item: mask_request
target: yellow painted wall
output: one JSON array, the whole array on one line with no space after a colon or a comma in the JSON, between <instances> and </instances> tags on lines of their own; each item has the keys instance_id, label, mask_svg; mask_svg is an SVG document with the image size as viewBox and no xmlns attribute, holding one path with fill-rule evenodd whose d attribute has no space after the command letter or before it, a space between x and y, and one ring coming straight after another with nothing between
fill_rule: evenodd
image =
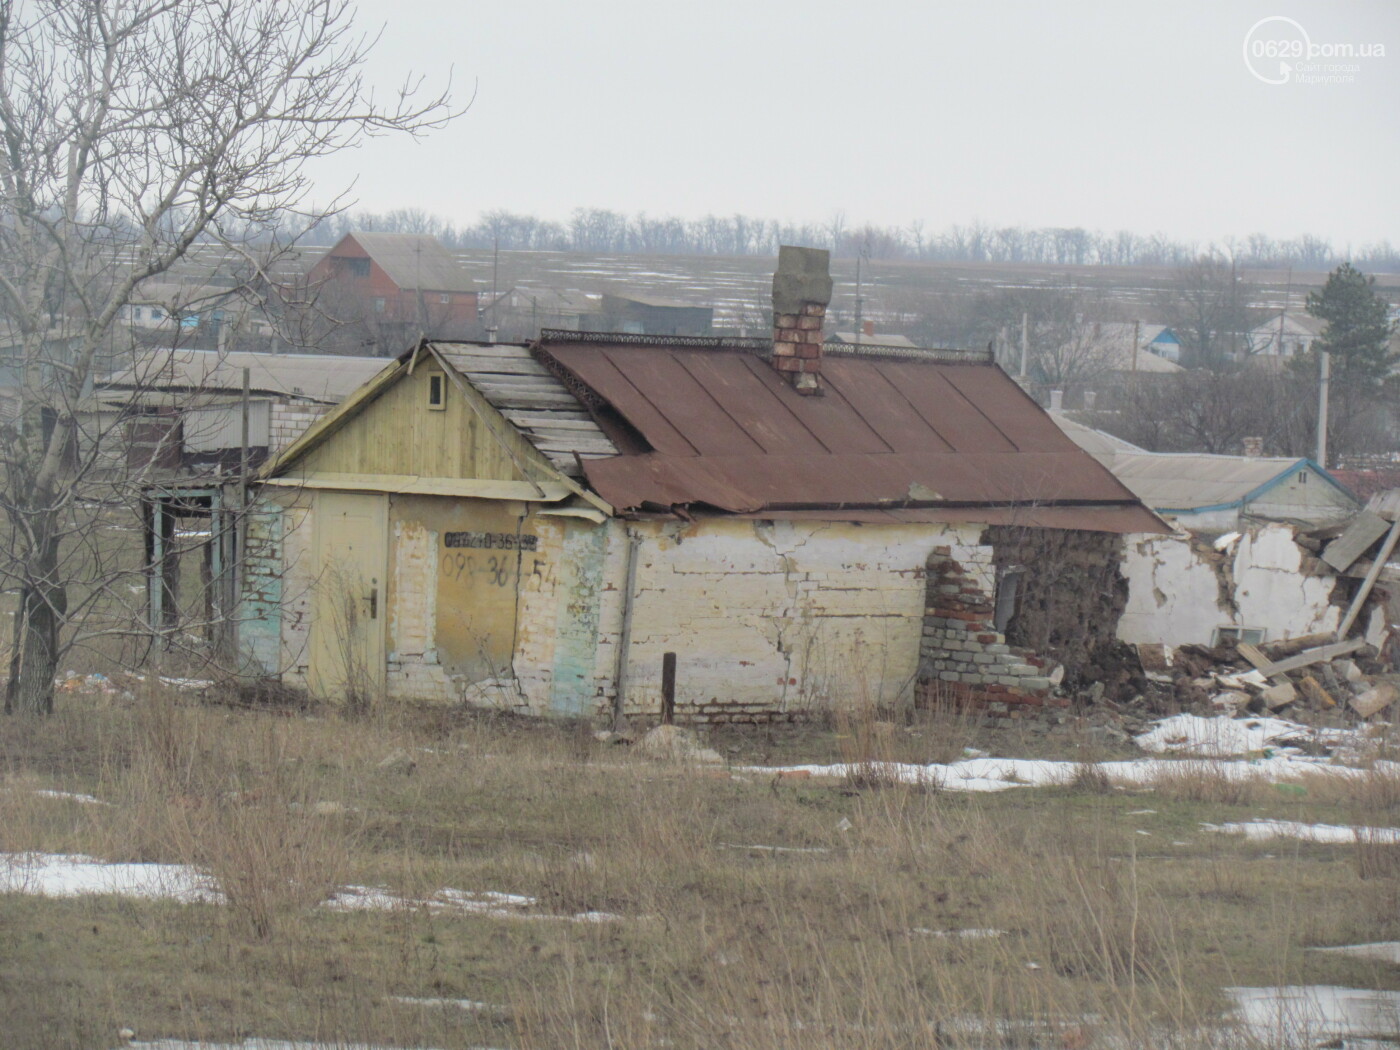
<instances>
[{"instance_id":1,"label":"yellow painted wall","mask_svg":"<svg viewBox=\"0 0 1400 1050\"><path fill-rule=\"evenodd\" d=\"M292 468L295 474L318 472L502 480L524 480L506 447L529 469L535 480L553 477L546 460L467 384L459 388L445 375L446 404L441 411L427 407L429 375L444 375L436 361L420 359L413 375L400 378ZM481 412L493 419L504 444L485 426Z\"/></svg>"},{"instance_id":2,"label":"yellow painted wall","mask_svg":"<svg viewBox=\"0 0 1400 1050\"><path fill-rule=\"evenodd\" d=\"M521 644L525 604L534 602L553 609L560 529L557 520L532 516L529 503L413 496L394 496L390 508L390 582L389 605L390 693L424 699L455 699L477 684L511 676ZM549 659L536 638L530 644L538 658Z\"/></svg>"}]
</instances>

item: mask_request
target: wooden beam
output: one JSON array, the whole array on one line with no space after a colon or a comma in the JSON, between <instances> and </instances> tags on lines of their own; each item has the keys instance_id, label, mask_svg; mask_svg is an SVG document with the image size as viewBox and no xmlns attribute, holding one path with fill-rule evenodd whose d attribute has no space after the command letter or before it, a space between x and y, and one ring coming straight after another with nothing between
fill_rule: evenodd
<instances>
[{"instance_id":1,"label":"wooden beam","mask_svg":"<svg viewBox=\"0 0 1400 1050\"><path fill-rule=\"evenodd\" d=\"M1236 648L1238 653L1261 672L1266 668L1271 666L1273 662L1254 645L1246 643L1237 643Z\"/></svg>"},{"instance_id":2,"label":"wooden beam","mask_svg":"<svg viewBox=\"0 0 1400 1050\"><path fill-rule=\"evenodd\" d=\"M1261 674L1271 677L1322 662L1327 662L1341 656L1347 655L1367 645L1364 637L1336 642L1314 649L1307 650L1296 655L1257 668Z\"/></svg>"},{"instance_id":3,"label":"wooden beam","mask_svg":"<svg viewBox=\"0 0 1400 1050\"><path fill-rule=\"evenodd\" d=\"M1344 572L1363 555L1370 546L1385 535L1391 523L1379 515L1363 510L1351 523L1342 535L1328 544L1321 556L1322 560L1338 572Z\"/></svg>"},{"instance_id":4,"label":"wooden beam","mask_svg":"<svg viewBox=\"0 0 1400 1050\"><path fill-rule=\"evenodd\" d=\"M1351 604L1337 631L1337 639L1344 639L1354 623L1379 576L1394 550L1397 542L1400 541L1400 519L1391 526L1376 559Z\"/></svg>"}]
</instances>

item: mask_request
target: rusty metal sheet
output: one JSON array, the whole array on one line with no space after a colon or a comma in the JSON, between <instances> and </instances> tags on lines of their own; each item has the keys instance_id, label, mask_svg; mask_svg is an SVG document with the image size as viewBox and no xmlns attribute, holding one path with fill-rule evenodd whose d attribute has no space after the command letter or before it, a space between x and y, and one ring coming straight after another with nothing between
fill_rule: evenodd
<instances>
[{"instance_id":1,"label":"rusty metal sheet","mask_svg":"<svg viewBox=\"0 0 1400 1050\"><path fill-rule=\"evenodd\" d=\"M608 403L642 435L654 451L587 461L585 475L601 496L619 508L704 505L737 514L773 510L832 510L838 520L854 509L918 511L957 503L946 520L981 521L969 508L991 504L1014 507L1021 520L1079 522L1044 527L1099 528L1087 521L1117 521L1104 531L1161 531L1163 526L1110 472L1077 446L1002 372L990 364L869 357L828 356L823 363L824 397L803 397L747 347L615 344L599 340L545 343L542 352ZM1102 504L1079 511L1073 504Z\"/></svg>"},{"instance_id":2,"label":"rusty metal sheet","mask_svg":"<svg viewBox=\"0 0 1400 1050\"><path fill-rule=\"evenodd\" d=\"M840 361L833 359L824 365L834 365L842 381L836 382L832 375L823 375L828 399L834 393L847 410L838 419L843 431L859 425L866 425L879 436L889 450L895 452L950 451L955 447L941 436L935 424L924 416L901 391L898 383L883 371L860 368L868 362L851 359ZM831 448L834 452L843 450L844 442L839 436Z\"/></svg>"},{"instance_id":3,"label":"rusty metal sheet","mask_svg":"<svg viewBox=\"0 0 1400 1050\"><path fill-rule=\"evenodd\" d=\"M688 372L683 363L689 355L651 352L630 348L618 358L610 358L627 381L702 457L727 456L757 457L765 452L744 427L735 425L727 403L737 400L735 391L752 383L723 383L730 374L738 378L744 374L730 368L710 377L719 381L716 387L708 388Z\"/></svg>"},{"instance_id":4,"label":"rusty metal sheet","mask_svg":"<svg viewBox=\"0 0 1400 1050\"><path fill-rule=\"evenodd\" d=\"M854 410L838 391L829 390L825 397L800 399L811 404L800 412L790 399L791 391L786 380L763 358L753 354L743 355L745 365L759 384L769 391L776 402L787 408L797 422L815 437L825 450L842 449L853 454L867 453L878 454L890 451L890 447Z\"/></svg>"},{"instance_id":5,"label":"rusty metal sheet","mask_svg":"<svg viewBox=\"0 0 1400 1050\"><path fill-rule=\"evenodd\" d=\"M831 509L752 512L733 516L747 520L846 521L868 524L952 524L965 523L1095 531L1123 534L1158 534L1172 531L1144 507L1107 505L1059 508L1049 507L956 507L879 510L864 509L840 510Z\"/></svg>"},{"instance_id":6,"label":"rusty metal sheet","mask_svg":"<svg viewBox=\"0 0 1400 1050\"><path fill-rule=\"evenodd\" d=\"M921 363L909 361L890 361L880 370L897 388L900 394L938 434L949 447L961 450L972 448L995 452L1014 452L1019 450L997 426L997 422L1012 415L1008 412L991 412L970 400L949 380L948 373L988 368L976 365L951 365L933 369ZM831 363L841 373L840 365L865 362L834 359ZM864 377L856 374L854 382L864 382ZM995 399L986 399L989 405L995 405Z\"/></svg>"},{"instance_id":7,"label":"rusty metal sheet","mask_svg":"<svg viewBox=\"0 0 1400 1050\"><path fill-rule=\"evenodd\" d=\"M617 507L632 507L647 503L679 504L702 503L733 512L753 511L765 507L877 506L881 504L994 503L1019 504L1083 502L1136 502L1122 495L1111 475L1077 471L1077 457L1063 453L985 453L861 456L670 457L654 454L588 460L584 465L586 477L603 498Z\"/></svg>"},{"instance_id":8,"label":"rusty metal sheet","mask_svg":"<svg viewBox=\"0 0 1400 1050\"><path fill-rule=\"evenodd\" d=\"M1061 448L1060 427L1019 385L1008 381L1006 375L997 368L968 366L944 371L945 378L975 405L996 405L995 425L1017 449Z\"/></svg>"}]
</instances>

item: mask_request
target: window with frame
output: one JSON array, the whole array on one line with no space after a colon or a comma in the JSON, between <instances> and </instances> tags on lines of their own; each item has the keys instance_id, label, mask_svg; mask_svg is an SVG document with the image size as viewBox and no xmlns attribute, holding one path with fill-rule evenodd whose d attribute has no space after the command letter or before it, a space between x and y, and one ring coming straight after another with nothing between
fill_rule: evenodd
<instances>
[{"instance_id":1,"label":"window with frame","mask_svg":"<svg viewBox=\"0 0 1400 1050\"><path fill-rule=\"evenodd\" d=\"M427 407L431 410L444 410L446 401L446 378L444 373L436 372L428 374L427 393Z\"/></svg>"}]
</instances>

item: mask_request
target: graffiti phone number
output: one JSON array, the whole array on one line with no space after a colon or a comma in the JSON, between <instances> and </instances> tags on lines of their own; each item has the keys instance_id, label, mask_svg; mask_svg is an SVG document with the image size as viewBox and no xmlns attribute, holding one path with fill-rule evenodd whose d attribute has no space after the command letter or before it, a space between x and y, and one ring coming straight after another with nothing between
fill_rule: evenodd
<instances>
[{"instance_id":1,"label":"graffiti phone number","mask_svg":"<svg viewBox=\"0 0 1400 1050\"><path fill-rule=\"evenodd\" d=\"M449 548L459 548L534 552L538 549L538 537L534 535L518 535L510 533L458 532L447 532L444 536L444 545Z\"/></svg>"}]
</instances>

